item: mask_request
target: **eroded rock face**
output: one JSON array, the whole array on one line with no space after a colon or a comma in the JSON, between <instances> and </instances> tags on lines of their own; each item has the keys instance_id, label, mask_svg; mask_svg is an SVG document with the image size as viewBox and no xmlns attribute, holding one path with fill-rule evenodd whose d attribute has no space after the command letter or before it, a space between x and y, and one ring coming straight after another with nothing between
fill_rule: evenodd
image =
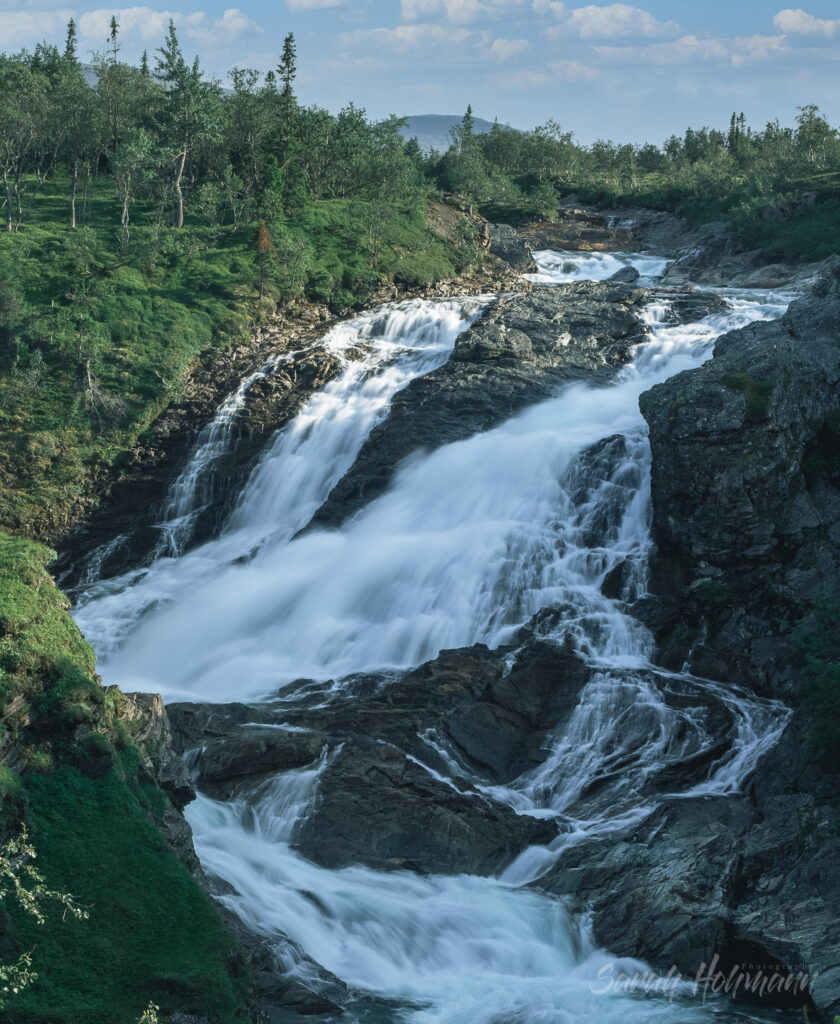
<instances>
[{"instance_id":1,"label":"eroded rock face","mask_svg":"<svg viewBox=\"0 0 840 1024\"><path fill-rule=\"evenodd\" d=\"M497 257L521 273L529 273L536 271L536 265L533 259L530 247L523 237L508 225L490 225L490 253Z\"/></svg>"},{"instance_id":2,"label":"eroded rock face","mask_svg":"<svg viewBox=\"0 0 840 1024\"><path fill-rule=\"evenodd\" d=\"M590 912L596 939L617 954L637 955L666 972L674 965L689 982L716 959L725 975L735 966L759 965L768 973L794 977L802 971L815 978L789 1005L811 1007L821 1019L831 1020L840 1007L840 936L834 911L840 891L840 813L837 809L838 784L810 760L796 721L777 747L760 765L747 794L667 802L632 833L606 845L602 839L571 845L543 884L571 898L579 910Z\"/></svg>"},{"instance_id":3,"label":"eroded rock face","mask_svg":"<svg viewBox=\"0 0 840 1024\"><path fill-rule=\"evenodd\" d=\"M840 446L840 269L833 271L814 294L794 302L781 321L755 324L719 339L714 358L699 369L685 372L643 394L639 404L650 428L652 455L653 536L657 547L651 582L673 630L679 624L688 638L704 623L710 638L695 655L697 670L720 678L747 680L758 689L789 696L795 692L795 679L788 661L789 645L777 621L790 617L798 601L814 600L840 586L840 483L833 458Z\"/></svg>"}]
</instances>

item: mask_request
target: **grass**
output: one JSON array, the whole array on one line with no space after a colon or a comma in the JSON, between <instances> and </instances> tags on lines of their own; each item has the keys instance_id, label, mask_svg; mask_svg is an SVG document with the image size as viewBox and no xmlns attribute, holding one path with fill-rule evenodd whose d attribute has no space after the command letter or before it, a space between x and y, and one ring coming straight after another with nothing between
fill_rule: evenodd
<instances>
[{"instance_id":1,"label":"grass","mask_svg":"<svg viewBox=\"0 0 840 1024\"><path fill-rule=\"evenodd\" d=\"M142 771L140 756L119 716L123 700L117 690L103 691L94 674L94 654L68 613L68 603L45 570L53 552L32 542L0 534L0 704L3 714L3 744L11 764L0 765L0 834L11 832L24 820L38 854L38 865L49 888L69 893L90 912L88 921L54 913L43 927L15 908L13 901L0 900L0 963L14 963L22 953L32 951L36 983L9 1000L2 1019L13 1024L134 1024L151 999L166 1012L181 1011L209 1016L220 1024L245 1023L249 981L230 934L212 903L157 829L169 799Z\"/></svg>"},{"instance_id":2,"label":"grass","mask_svg":"<svg viewBox=\"0 0 840 1024\"><path fill-rule=\"evenodd\" d=\"M11 961L17 949L31 950L40 979L8 1004L4 1019L10 1024L135 1024L151 998L166 1013L179 1011L209 1016L219 1024L231 1024L249 1019L243 1010L249 982L236 954L233 940L210 901L180 861L170 851L115 767L100 779L85 778L77 768L66 765L47 775L25 777L26 818L41 869L50 887L68 892L90 913L87 921L53 915L42 929L21 914L9 914L15 941L6 941L3 960Z\"/></svg>"},{"instance_id":3,"label":"grass","mask_svg":"<svg viewBox=\"0 0 840 1024\"><path fill-rule=\"evenodd\" d=\"M154 210L136 206L128 249L119 242L117 203L105 181L93 187L86 222L74 232L67 227L66 183L59 180L45 184L18 234L0 234L0 528L49 542L90 508L96 492L121 466L155 417L177 396L186 371L206 353L247 337L252 324L270 315L277 301L300 296L343 310L361 307L382 280L398 280L415 287L453 276L479 255L471 240L441 238L429 227L422 199L379 210L369 203L331 200L310 203L292 219L272 226L273 235L305 250L294 286L279 273L269 274L266 298L260 303L255 225L231 234L190 218L182 232L160 225Z\"/></svg>"}]
</instances>

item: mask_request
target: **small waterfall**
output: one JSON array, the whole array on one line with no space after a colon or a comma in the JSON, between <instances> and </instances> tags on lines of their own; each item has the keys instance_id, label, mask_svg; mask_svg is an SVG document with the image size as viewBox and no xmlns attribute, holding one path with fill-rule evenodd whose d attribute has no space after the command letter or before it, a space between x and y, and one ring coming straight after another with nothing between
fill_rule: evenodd
<instances>
[{"instance_id":1,"label":"small waterfall","mask_svg":"<svg viewBox=\"0 0 840 1024\"><path fill-rule=\"evenodd\" d=\"M487 302L413 303L377 311L329 335L327 343L354 357L278 436L255 469L223 536L178 558L160 558L151 568L90 588L76 616L99 650L106 680L203 701L260 700L304 676L324 682L323 701L350 673L416 666L445 648L508 642L536 612L546 641L574 645L594 669L567 724L552 738L543 763L506 786L489 786L469 772L431 729L422 736L440 764L521 813L556 818L565 828L553 844L524 851L498 878L383 873L360 867L329 871L306 860L289 846L294 822L307 813L327 761L273 778L248 795L222 804L202 796L186 809L204 868L226 883L222 901L275 949L278 964L317 990L310 958L350 986L347 1021L370 1020L352 1002L367 993L399 1007L379 1018L421 1024L553 1024L570 1022L690 1024L730 1019L726 1009L683 999L676 983L660 998L640 999L604 984L604 977L648 971L644 964L610 957L595 947L586 920L572 915L562 900L526 885L543 876L569 844L637 825L662 799L734 792L784 727L783 708L733 688L662 671L650 664L651 636L621 601L603 596L605 577L620 570L624 598L644 593L649 545L649 447L637 397L653 384L708 358L716 338L730 329L781 315L791 296L768 292L730 292L727 309L691 325L669 326L667 299L655 298L643 316L650 335L608 388L572 385L493 430L412 458L400 469L388 490L337 531L296 535L350 464L399 387L446 360L455 338ZM653 278L668 262L639 254L537 253L542 281L604 279L628 264ZM727 752L715 751L709 707L722 706L731 724ZM710 770L682 787L669 781L672 767L707 757Z\"/></svg>"},{"instance_id":2,"label":"small waterfall","mask_svg":"<svg viewBox=\"0 0 840 1024\"><path fill-rule=\"evenodd\" d=\"M604 281L626 267L634 267L639 273L643 283L654 281L662 276L672 260L641 253L611 253L596 251L560 253L549 250L539 250L532 253L538 268L538 272L524 275L529 280L538 284L560 284L581 281Z\"/></svg>"},{"instance_id":3,"label":"small waterfall","mask_svg":"<svg viewBox=\"0 0 840 1024\"><path fill-rule=\"evenodd\" d=\"M156 558L166 555L178 557L192 538L194 522L199 513L215 498L219 482L216 466L235 442L236 434L234 429L236 418L245 405L247 395L254 383L274 373L281 361L289 361L288 354L285 358L270 361L259 370L243 379L235 391L223 402L212 419L200 432L187 466L171 485L162 509L158 525L162 536L155 553Z\"/></svg>"}]
</instances>

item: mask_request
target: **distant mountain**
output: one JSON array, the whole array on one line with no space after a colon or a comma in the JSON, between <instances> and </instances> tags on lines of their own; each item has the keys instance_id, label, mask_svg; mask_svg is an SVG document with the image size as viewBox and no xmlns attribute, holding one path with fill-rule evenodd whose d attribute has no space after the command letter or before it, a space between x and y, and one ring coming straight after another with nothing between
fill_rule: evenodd
<instances>
[{"instance_id":1,"label":"distant mountain","mask_svg":"<svg viewBox=\"0 0 840 1024\"><path fill-rule=\"evenodd\" d=\"M450 132L453 126L461 122L462 115L427 114L408 116L406 126L401 130L403 135L407 139L416 136L421 146L425 151L432 148L442 152L448 149L451 143ZM474 121L474 131L478 134L490 132L493 123L475 116Z\"/></svg>"}]
</instances>

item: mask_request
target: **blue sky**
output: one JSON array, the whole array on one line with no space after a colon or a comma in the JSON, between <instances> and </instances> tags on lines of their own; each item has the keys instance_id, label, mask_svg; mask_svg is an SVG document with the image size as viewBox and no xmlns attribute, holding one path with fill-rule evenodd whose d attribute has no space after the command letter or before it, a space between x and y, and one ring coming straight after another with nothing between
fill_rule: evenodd
<instances>
[{"instance_id":1,"label":"blue sky","mask_svg":"<svg viewBox=\"0 0 840 1024\"><path fill-rule=\"evenodd\" d=\"M798 104L818 103L834 125L840 124L840 1L809 0L803 9L764 0L643 0L638 4L547 0L237 0L241 7L228 6L231 2L173 0L172 6L103 7L100 1L0 0L0 48L11 51L45 38L60 43L68 17L74 16L80 25L82 54L104 47L111 13L119 15L126 59L159 46L169 17L174 18L185 51L201 53L204 69L224 79L230 66L273 67L286 32L293 31L298 43L298 94L301 101L335 110L351 99L377 117L390 114L461 113L469 101L477 115L527 129L552 118L587 143L604 136L621 141L660 141L688 125L725 125L733 108L745 112L752 123L762 124L773 116L792 124Z\"/></svg>"}]
</instances>

